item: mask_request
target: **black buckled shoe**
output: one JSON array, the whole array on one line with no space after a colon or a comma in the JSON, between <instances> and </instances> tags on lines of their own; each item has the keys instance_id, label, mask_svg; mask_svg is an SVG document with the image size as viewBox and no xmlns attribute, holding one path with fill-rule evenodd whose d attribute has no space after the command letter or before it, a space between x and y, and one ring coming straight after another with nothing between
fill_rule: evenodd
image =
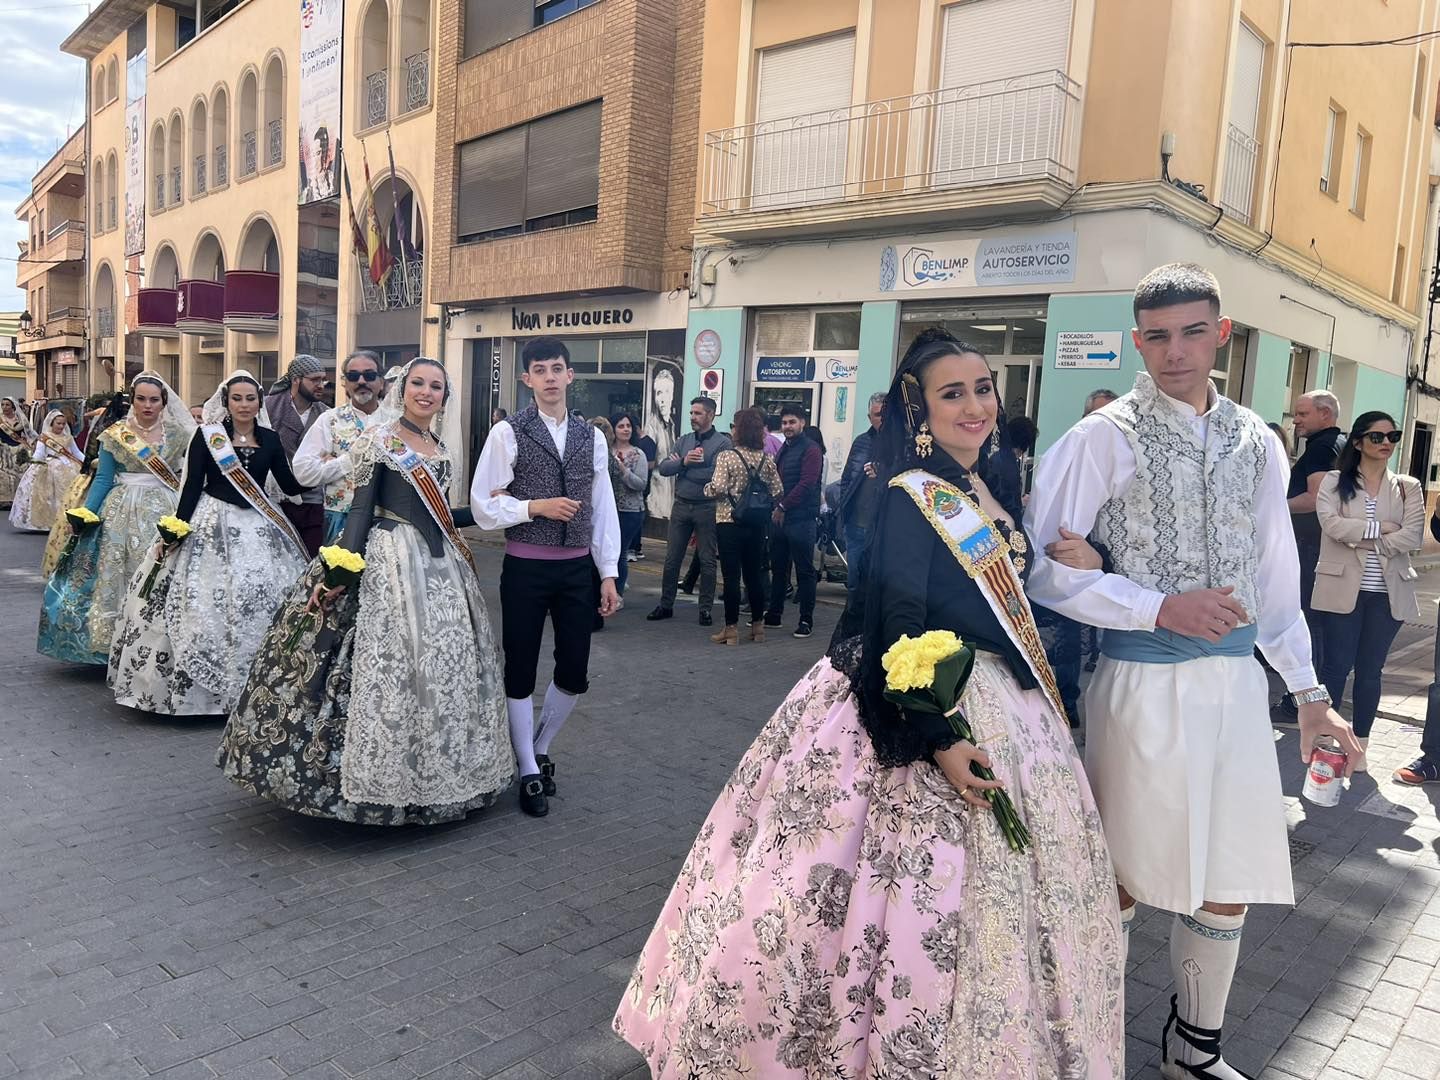
<instances>
[{"instance_id":1,"label":"black buckled shoe","mask_svg":"<svg viewBox=\"0 0 1440 1080\"><path fill-rule=\"evenodd\" d=\"M540 754L535 757L541 772L541 780L544 794L548 797L556 795L557 791L554 779L555 773L555 765L548 755Z\"/></svg>"},{"instance_id":2,"label":"black buckled shoe","mask_svg":"<svg viewBox=\"0 0 1440 1080\"><path fill-rule=\"evenodd\" d=\"M710 611L703 610L699 612L698 620L698 624L703 627L709 627L713 625L713 617Z\"/></svg>"},{"instance_id":3,"label":"black buckled shoe","mask_svg":"<svg viewBox=\"0 0 1440 1080\"><path fill-rule=\"evenodd\" d=\"M646 617L647 621L656 621L674 618L673 608L666 607L662 604L655 607Z\"/></svg>"},{"instance_id":4,"label":"black buckled shoe","mask_svg":"<svg viewBox=\"0 0 1440 1080\"><path fill-rule=\"evenodd\" d=\"M540 774L528 774L521 777L519 799L521 809L526 814L533 817L545 817L548 813L548 801L545 793L543 779Z\"/></svg>"},{"instance_id":5,"label":"black buckled shoe","mask_svg":"<svg viewBox=\"0 0 1440 1080\"><path fill-rule=\"evenodd\" d=\"M1220 1045L1222 1033L1221 1029L1203 1029L1190 1024L1178 1016L1177 995L1172 995L1170 1013L1162 1033L1162 1054L1161 1075L1167 1080L1185 1080L1192 1077L1201 1080L1219 1080L1232 1074L1250 1080L1254 1078L1222 1060ZM1194 1064L1171 1060L1169 1056L1169 1036L1172 1026L1177 1037L1198 1052L1210 1056ZM1224 1064L1225 1073L1212 1071L1217 1064Z\"/></svg>"}]
</instances>

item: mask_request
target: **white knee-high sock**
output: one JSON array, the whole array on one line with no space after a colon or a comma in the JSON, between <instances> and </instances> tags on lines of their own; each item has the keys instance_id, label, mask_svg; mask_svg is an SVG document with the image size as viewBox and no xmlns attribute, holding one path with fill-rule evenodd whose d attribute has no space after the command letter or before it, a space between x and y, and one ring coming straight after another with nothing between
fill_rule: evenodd
<instances>
[{"instance_id":1,"label":"white knee-high sock","mask_svg":"<svg viewBox=\"0 0 1440 1080\"><path fill-rule=\"evenodd\" d=\"M1128 961L1131 933L1131 928L1136 912L1136 904L1132 902L1128 908L1121 908L1120 913L1122 936L1122 966Z\"/></svg>"},{"instance_id":2,"label":"white knee-high sock","mask_svg":"<svg viewBox=\"0 0 1440 1080\"><path fill-rule=\"evenodd\" d=\"M1244 915L1223 915L1201 909L1192 915L1177 914L1172 927L1171 959L1176 988L1177 1019L1192 1028L1218 1032L1223 1026L1226 1007L1237 962ZM1169 1041L1170 1059L1192 1064L1207 1062L1219 1052L1216 1048L1198 1049L1172 1032ZM1225 1063L1222 1058L1206 1066L1206 1074L1219 1080L1243 1080L1245 1075Z\"/></svg>"},{"instance_id":3,"label":"white knee-high sock","mask_svg":"<svg viewBox=\"0 0 1440 1080\"><path fill-rule=\"evenodd\" d=\"M577 695L568 694L561 690L552 682L547 689L538 728L535 734L534 753L548 755L552 742L570 716L578 699Z\"/></svg>"},{"instance_id":4,"label":"white knee-high sock","mask_svg":"<svg viewBox=\"0 0 1440 1080\"><path fill-rule=\"evenodd\" d=\"M535 758L534 739L534 716L533 704L530 698L519 699L506 697L507 713L513 750L516 756L519 771L522 776L538 774L540 770Z\"/></svg>"}]
</instances>

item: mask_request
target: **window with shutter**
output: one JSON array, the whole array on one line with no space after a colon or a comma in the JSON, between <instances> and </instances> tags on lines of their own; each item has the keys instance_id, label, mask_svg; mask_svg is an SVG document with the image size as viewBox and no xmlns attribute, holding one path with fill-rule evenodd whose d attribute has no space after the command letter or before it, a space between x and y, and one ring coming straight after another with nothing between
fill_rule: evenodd
<instances>
[{"instance_id":1,"label":"window with shutter","mask_svg":"<svg viewBox=\"0 0 1440 1080\"><path fill-rule=\"evenodd\" d=\"M456 219L458 243L593 221L598 217L601 102L593 102L460 145Z\"/></svg>"},{"instance_id":2,"label":"window with shutter","mask_svg":"<svg viewBox=\"0 0 1440 1080\"><path fill-rule=\"evenodd\" d=\"M457 197L457 239L462 242L507 230L520 231L524 224L526 127L520 127L475 140L460 147L459 178Z\"/></svg>"},{"instance_id":3,"label":"window with shutter","mask_svg":"<svg viewBox=\"0 0 1440 1080\"><path fill-rule=\"evenodd\" d=\"M535 25L535 0L465 0L464 8L465 20L463 33L465 58L472 57L529 32Z\"/></svg>"},{"instance_id":4,"label":"window with shutter","mask_svg":"<svg viewBox=\"0 0 1440 1080\"><path fill-rule=\"evenodd\" d=\"M1226 140L1224 173L1220 201L1226 211L1247 225L1251 222L1259 151L1258 135L1259 113L1266 52L1265 42L1247 25L1242 22L1237 36L1235 61L1232 76L1231 101Z\"/></svg>"},{"instance_id":5,"label":"window with shutter","mask_svg":"<svg viewBox=\"0 0 1440 1080\"><path fill-rule=\"evenodd\" d=\"M757 208L823 201L842 197L845 177L856 41L852 32L763 50L759 54L752 174L752 206Z\"/></svg>"},{"instance_id":6,"label":"window with shutter","mask_svg":"<svg viewBox=\"0 0 1440 1080\"><path fill-rule=\"evenodd\" d=\"M587 207L598 205L601 104L595 102L532 122L529 126L529 150L526 171L526 219L544 218Z\"/></svg>"},{"instance_id":7,"label":"window with shutter","mask_svg":"<svg viewBox=\"0 0 1440 1080\"><path fill-rule=\"evenodd\" d=\"M946 9L936 107L934 165L936 185L973 183L1047 175L1062 158L1065 113L1069 101L1068 70L1071 0L965 0Z\"/></svg>"}]
</instances>

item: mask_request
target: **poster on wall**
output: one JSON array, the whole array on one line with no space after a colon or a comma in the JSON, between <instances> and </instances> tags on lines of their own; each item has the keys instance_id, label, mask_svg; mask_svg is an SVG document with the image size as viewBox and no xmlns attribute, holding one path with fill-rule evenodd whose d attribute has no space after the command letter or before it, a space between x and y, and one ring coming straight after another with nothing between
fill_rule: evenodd
<instances>
[{"instance_id":1,"label":"poster on wall","mask_svg":"<svg viewBox=\"0 0 1440 1080\"><path fill-rule=\"evenodd\" d=\"M300 171L299 203L303 205L336 197L339 191L339 160L337 151L341 128L341 67L344 0L299 0L301 20L299 63L298 128Z\"/></svg>"},{"instance_id":2,"label":"poster on wall","mask_svg":"<svg viewBox=\"0 0 1440 1080\"><path fill-rule=\"evenodd\" d=\"M679 357L647 356L645 402L645 414L642 420L644 434L655 440L657 464L672 453L683 431L681 427L682 404L685 400L684 370ZM674 478L661 476L653 472L647 505L650 516L665 519L670 518L674 497Z\"/></svg>"},{"instance_id":3,"label":"poster on wall","mask_svg":"<svg viewBox=\"0 0 1440 1080\"><path fill-rule=\"evenodd\" d=\"M145 105L147 61L146 51L142 51L127 62L126 76L124 229L125 254L129 256L143 253L145 246L145 142Z\"/></svg>"}]
</instances>

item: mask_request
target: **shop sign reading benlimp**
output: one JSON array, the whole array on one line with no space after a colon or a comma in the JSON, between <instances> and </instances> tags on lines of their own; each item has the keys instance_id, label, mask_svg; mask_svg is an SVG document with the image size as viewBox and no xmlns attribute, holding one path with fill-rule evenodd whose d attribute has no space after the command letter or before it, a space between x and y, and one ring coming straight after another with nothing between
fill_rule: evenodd
<instances>
[{"instance_id":1,"label":"shop sign reading benlimp","mask_svg":"<svg viewBox=\"0 0 1440 1080\"><path fill-rule=\"evenodd\" d=\"M882 291L907 291L1074 282L1077 243L1074 232L1028 236L979 237L902 247L886 246L881 258L880 285Z\"/></svg>"}]
</instances>

